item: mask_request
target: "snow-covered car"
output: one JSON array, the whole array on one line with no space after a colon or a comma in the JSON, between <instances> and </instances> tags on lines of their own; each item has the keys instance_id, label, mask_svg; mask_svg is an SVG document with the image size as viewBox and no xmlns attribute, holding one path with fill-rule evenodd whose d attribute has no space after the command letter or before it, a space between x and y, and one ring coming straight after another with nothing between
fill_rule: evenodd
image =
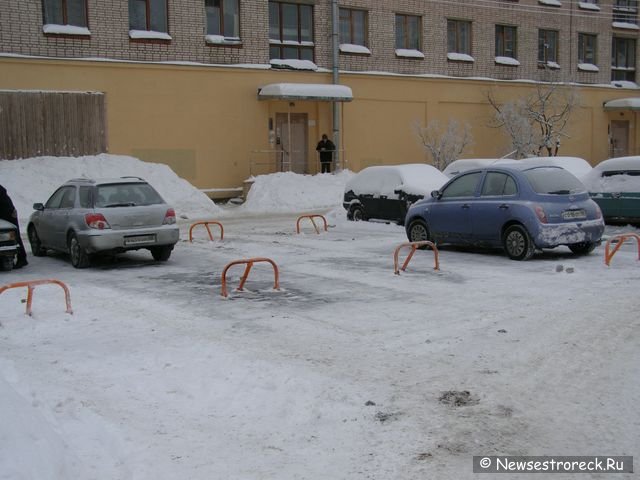
<instances>
[{"instance_id":1,"label":"snow-covered car","mask_svg":"<svg viewBox=\"0 0 640 480\"><path fill-rule=\"evenodd\" d=\"M600 207L606 222L612 224L629 224L640 225L640 156L630 156L628 157L619 157L606 160L597 165L581 179L589 191L592 198Z\"/></svg>"},{"instance_id":2,"label":"snow-covered car","mask_svg":"<svg viewBox=\"0 0 640 480\"><path fill-rule=\"evenodd\" d=\"M0 219L0 270L4 271L8 271L12 269L14 265L17 252L17 243L16 238L17 232L16 226L7 221Z\"/></svg>"},{"instance_id":3,"label":"snow-covered car","mask_svg":"<svg viewBox=\"0 0 640 480\"><path fill-rule=\"evenodd\" d=\"M45 204L37 203L33 205L35 211L29 219L27 230L33 256L44 256L48 249L69 253L72 265L77 268L88 267L92 254L103 253L117 253L140 249L148 249L156 261L168 261L175 244L179 241L179 229L176 224L175 212L149 183L139 177L122 177L114 179L89 179L83 178L70 180L57 189Z\"/></svg>"},{"instance_id":4,"label":"snow-covered car","mask_svg":"<svg viewBox=\"0 0 640 480\"><path fill-rule=\"evenodd\" d=\"M442 172L449 178L451 178L466 171L474 169L487 167L493 165L503 164L513 162L514 160L506 158L478 158L474 159L462 159L456 160L449 164Z\"/></svg>"},{"instance_id":5,"label":"snow-covered car","mask_svg":"<svg viewBox=\"0 0 640 480\"><path fill-rule=\"evenodd\" d=\"M571 173L576 177L580 179L592 170L592 166L584 159L578 157L562 156L555 156L551 157L531 157L517 161L529 166L555 166L563 168Z\"/></svg>"},{"instance_id":6,"label":"snow-covered car","mask_svg":"<svg viewBox=\"0 0 640 480\"><path fill-rule=\"evenodd\" d=\"M429 195L432 190L440 188L448 179L445 175L433 166L425 164L403 164L390 166L374 166L365 168L348 181L345 187L343 205L347 212L347 218L354 221L374 219L393 221L403 225L407 210L411 204Z\"/></svg>"}]
</instances>

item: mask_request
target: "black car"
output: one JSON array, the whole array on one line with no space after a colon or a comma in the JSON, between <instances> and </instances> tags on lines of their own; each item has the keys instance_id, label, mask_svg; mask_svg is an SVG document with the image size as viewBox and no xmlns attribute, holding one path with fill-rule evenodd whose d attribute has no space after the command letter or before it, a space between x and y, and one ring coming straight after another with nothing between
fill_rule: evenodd
<instances>
[{"instance_id":1,"label":"black car","mask_svg":"<svg viewBox=\"0 0 640 480\"><path fill-rule=\"evenodd\" d=\"M407 164L390 166L374 166L365 168L348 181L345 187L343 205L347 212L347 219L355 221L374 219L391 221L403 224L409 206L429 194L432 190L440 188L448 179L444 174L432 166L425 164Z\"/></svg>"},{"instance_id":2,"label":"black car","mask_svg":"<svg viewBox=\"0 0 640 480\"><path fill-rule=\"evenodd\" d=\"M13 268L17 251L17 231L16 226L9 222L0 219L0 271L8 271Z\"/></svg>"}]
</instances>

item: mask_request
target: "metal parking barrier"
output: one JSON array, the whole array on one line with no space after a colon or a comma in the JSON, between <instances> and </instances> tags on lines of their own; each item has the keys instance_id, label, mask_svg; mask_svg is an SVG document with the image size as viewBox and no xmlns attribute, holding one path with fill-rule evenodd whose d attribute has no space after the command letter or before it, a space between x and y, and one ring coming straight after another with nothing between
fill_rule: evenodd
<instances>
[{"instance_id":1,"label":"metal parking barrier","mask_svg":"<svg viewBox=\"0 0 640 480\"><path fill-rule=\"evenodd\" d=\"M439 270L439 254L438 250L436 246L433 242L429 241L419 241L415 242L410 242L404 243L400 245L395 249L394 256L394 273L399 276L400 270L405 271L416 250L423 246L429 246L433 250L435 263L434 270ZM399 268L399 256L400 250L405 247L410 247L411 250L404 262L401 268Z\"/></svg>"},{"instance_id":2,"label":"metal parking barrier","mask_svg":"<svg viewBox=\"0 0 640 480\"><path fill-rule=\"evenodd\" d=\"M624 233L613 236L607 240L605 247L605 263L608 267L613 257L622 246L627 239L635 238L638 248L638 260L640 260L640 235L635 233ZM610 250L611 245L615 243L613 250Z\"/></svg>"},{"instance_id":3,"label":"metal parking barrier","mask_svg":"<svg viewBox=\"0 0 640 480\"><path fill-rule=\"evenodd\" d=\"M208 233L210 241L213 241L214 239L211 231L209 225L214 224L218 226L220 230L220 240L224 240L224 230L223 226L220 222L211 220L209 221L202 221L196 222L191 225L189 229L189 241L192 242L193 240L193 230L196 226L200 225L204 225Z\"/></svg>"},{"instance_id":4,"label":"metal parking barrier","mask_svg":"<svg viewBox=\"0 0 640 480\"><path fill-rule=\"evenodd\" d=\"M58 280L52 279L44 279L40 280L35 280L13 283L0 287L0 294L9 289L24 287L27 287L26 314L30 316L32 315L32 307L33 293L36 286L46 284L55 284L60 286L64 291L66 306L66 313L71 314L73 313L71 306L71 303L69 290L66 284Z\"/></svg>"},{"instance_id":5,"label":"metal parking barrier","mask_svg":"<svg viewBox=\"0 0 640 480\"><path fill-rule=\"evenodd\" d=\"M320 234L320 230L315 222L314 218L318 218L322 219L325 233L328 229L327 219L323 215L317 214L311 214L309 215L302 215L297 219L296 226L296 230L299 235L300 231L300 223L302 219L307 218L310 220L317 234Z\"/></svg>"},{"instance_id":6,"label":"metal parking barrier","mask_svg":"<svg viewBox=\"0 0 640 480\"><path fill-rule=\"evenodd\" d=\"M245 264L246 266L239 285L236 290L242 291L245 283L252 268L254 263L264 262L269 263L272 265L274 272L274 290L279 290L279 273L278 268L275 262L268 258L257 257L255 258L235 260L229 263L225 266L222 273L221 294L224 298L228 296L227 288L226 275L230 267L240 264Z\"/></svg>"}]
</instances>

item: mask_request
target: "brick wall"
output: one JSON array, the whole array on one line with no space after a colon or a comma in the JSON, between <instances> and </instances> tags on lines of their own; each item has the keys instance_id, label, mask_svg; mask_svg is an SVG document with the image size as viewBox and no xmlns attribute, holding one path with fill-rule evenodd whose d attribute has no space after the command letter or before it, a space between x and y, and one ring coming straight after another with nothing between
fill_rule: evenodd
<instances>
[{"instance_id":1,"label":"brick wall","mask_svg":"<svg viewBox=\"0 0 640 480\"><path fill-rule=\"evenodd\" d=\"M537 64L537 41L539 28L559 31L559 70L556 74L559 80L587 83L610 83L611 35L638 37L637 30L612 30L611 2L600 2L601 11L580 10L577 1L563 0L560 7L545 6L537 0L506 0L482 3L477 0L460 1L400 0L386 2L374 0L340 0L340 6L364 9L368 12L368 46L372 55L340 54L340 69L351 71L383 71L406 74L432 74L465 77L486 77L502 79L543 79L549 74ZM88 0L90 37L45 35L42 30L41 2L37 0L4 2L0 23L0 51L5 53L70 58L95 57L136 61L181 61L216 64L267 64L269 59L268 26L268 0L241 0L241 46L208 46L204 40L206 21L204 0L169 0L169 33L173 39L169 42L134 42L129 37L128 0ZM417 15L422 18L422 49L425 59L398 58L395 52L395 13ZM315 47L315 61L320 67L331 68L331 1L317 0L314 7ZM472 63L447 60L447 18L472 21ZM495 65L495 24L517 26L518 38L517 55L520 66ZM598 34L598 72L582 72L577 70L578 32Z\"/></svg>"}]
</instances>

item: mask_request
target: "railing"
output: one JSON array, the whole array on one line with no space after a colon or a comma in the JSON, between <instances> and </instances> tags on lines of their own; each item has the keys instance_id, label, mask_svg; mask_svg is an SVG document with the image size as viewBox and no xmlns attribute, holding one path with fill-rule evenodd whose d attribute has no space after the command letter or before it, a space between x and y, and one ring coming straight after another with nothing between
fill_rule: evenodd
<instances>
[{"instance_id":1,"label":"railing","mask_svg":"<svg viewBox=\"0 0 640 480\"><path fill-rule=\"evenodd\" d=\"M640 260L640 235L635 233L625 233L616 235L608 239L605 246L605 263L608 267L613 257L622 246L626 240L631 238L635 238L638 248L638 260ZM613 250L610 250L610 245L615 243Z\"/></svg>"},{"instance_id":2,"label":"railing","mask_svg":"<svg viewBox=\"0 0 640 480\"><path fill-rule=\"evenodd\" d=\"M268 258L257 257L255 258L236 260L231 262L225 266L222 273L221 290L221 295L224 297L228 297L226 282L226 274L230 267L239 264L245 264L246 266L240 283L236 290L238 291L242 291L245 283L252 268L254 263L263 262L269 263L272 265L274 272L274 290L279 290L279 275L278 268L274 261Z\"/></svg>"},{"instance_id":3,"label":"railing","mask_svg":"<svg viewBox=\"0 0 640 480\"><path fill-rule=\"evenodd\" d=\"M266 150L251 150L249 158L249 175L253 176L272 173L294 171L290 156L288 151L276 149L268 149ZM305 173L315 174L321 172L321 165L319 153L317 151L313 162L304 161L300 165ZM337 150L338 154L338 161L332 162L332 172L347 169L346 150ZM290 153L294 154L298 154L303 152L295 150Z\"/></svg>"},{"instance_id":4,"label":"railing","mask_svg":"<svg viewBox=\"0 0 640 480\"><path fill-rule=\"evenodd\" d=\"M60 281L53 279L44 279L40 280L36 280L13 283L0 287L0 294L9 289L23 287L27 287L26 315L32 316L32 307L33 293L36 286L46 284L55 284L60 286L64 291L66 306L66 313L71 314L73 313L71 306L70 294L67 285Z\"/></svg>"},{"instance_id":5,"label":"railing","mask_svg":"<svg viewBox=\"0 0 640 480\"><path fill-rule=\"evenodd\" d=\"M196 226L200 225L204 225L207 231L210 241L214 240L212 233L208 225L214 224L218 226L220 230L220 240L224 240L224 229L222 223L216 221L210 220L212 221L202 221L196 222L191 225L189 229L189 242L193 242L193 230Z\"/></svg>"},{"instance_id":6,"label":"railing","mask_svg":"<svg viewBox=\"0 0 640 480\"><path fill-rule=\"evenodd\" d=\"M302 215L297 219L296 226L296 232L300 235L300 223L302 219L307 218L310 220L317 234L320 234L320 230L316 224L314 218L318 218L322 219L325 233L328 229L327 219L323 215L317 214L310 214L308 215Z\"/></svg>"},{"instance_id":7,"label":"railing","mask_svg":"<svg viewBox=\"0 0 640 480\"><path fill-rule=\"evenodd\" d=\"M410 261L414 254L417 249L423 246L429 246L433 250L435 263L434 270L439 270L439 255L438 250L436 246L433 242L429 241L420 241L416 242L412 242L404 243L400 245L395 249L394 254L394 273L399 276L400 270L405 271ZM410 247L411 250L401 268L399 268L399 254L400 250L405 247Z\"/></svg>"}]
</instances>

